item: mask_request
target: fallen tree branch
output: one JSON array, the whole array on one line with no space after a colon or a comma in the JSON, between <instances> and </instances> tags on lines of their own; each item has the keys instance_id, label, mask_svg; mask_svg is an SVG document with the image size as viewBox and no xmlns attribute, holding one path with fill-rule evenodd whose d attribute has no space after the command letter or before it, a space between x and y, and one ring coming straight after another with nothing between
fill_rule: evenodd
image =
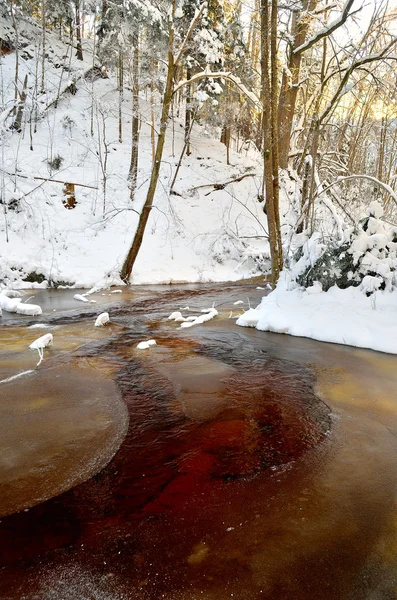
<instances>
[{"instance_id":1,"label":"fallen tree branch","mask_svg":"<svg viewBox=\"0 0 397 600\"><path fill-rule=\"evenodd\" d=\"M36 176L32 176L24 175L17 173L11 173L4 171L2 171L6 174L11 177L17 177L27 179L39 180L45 182L50 182L59 183L64 185L68 184L80 187L83 187L91 189L98 189L98 187L85 184L68 181L65 181L53 179L51 177L47 178Z\"/></svg>"},{"instance_id":2,"label":"fallen tree branch","mask_svg":"<svg viewBox=\"0 0 397 600\"><path fill-rule=\"evenodd\" d=\"M32 178L35 180L38 180L63 184L65 185L68 184L76 186L83 187L91 189L98 189L98 187L88 185L80 183L76 183L74 182L57 180L50 178L45 178L36 176Z\"/></svg>"},{"instance_id":3,"label":"fallen tree branch","mask_svg":"<svg viewBox=\"0 0 397 600\"><path fill-rule=\"evenodd\" d=\"M212 191L217 191L222 190L229 184L242 181L244 178L257 175L255 174L257 173L250 173L242 175L240 177L230 180L224 183L210 183L198 186L193 187L188 190L190 192L194 190L195 190L207 187L212 187L215 189ZM209 193L205 195L208 195L213 192L207 192Z\"/></svg>"}]
</instances>

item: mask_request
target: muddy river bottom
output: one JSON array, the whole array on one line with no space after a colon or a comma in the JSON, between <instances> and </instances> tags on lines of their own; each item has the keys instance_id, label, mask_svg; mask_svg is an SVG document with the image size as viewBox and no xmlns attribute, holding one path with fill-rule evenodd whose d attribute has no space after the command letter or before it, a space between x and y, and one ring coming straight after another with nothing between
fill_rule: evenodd
<instances>
[{"instance_id":1,"label":"muddy river bottom","mask_svg":"<svg viewBox=\"0 0 397 600\"><path fill-rule=\"evenodd\" d=\"M0 598L43 600L139 599L151 600L298 599L397 599L397 403L396 399L397 359L387 355L235 327L233 318L239 311L236 301L258 303L262 293L254 283L226 286L186 286L126 290L114 297L97 294L97 306L77 307L69 292L37 292L36 301L46 309L39 320L46 329L28 329L34 322L9 316L0 330L1 380L25 371L33 372L0 385ZM215 320L184 331L166 319L170 312L189 306L192 314L214 303L220 314ZM48 330L54 334L54 345L37 369L37 357L25 349L31 341ZM93 329L93 318L105 308L111 313L111 326ZM158 345L142 352L136 349L138 341L155 338Z\"/></svg>"}]
</instances>

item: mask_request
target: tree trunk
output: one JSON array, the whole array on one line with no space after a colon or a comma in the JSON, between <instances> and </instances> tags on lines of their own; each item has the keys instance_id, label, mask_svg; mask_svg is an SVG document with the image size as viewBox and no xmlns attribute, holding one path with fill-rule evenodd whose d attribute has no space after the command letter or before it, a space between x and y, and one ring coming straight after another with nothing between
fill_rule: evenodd
<instances>
[{"instance_id":1,"label":"tree trunk","mask_svg":"<svg viewBox=\"0 0 397 600\"><path fill-rule=\"evenodd\" d=\"M83 59L82 44L81 29L80 8L80 0L74 0L75 6L75 10L76 32L76 36L77 44L76 53L77 59L82 61Z\"/></svg>"},{"instance_id":2,"label":"tree trunk","mask_svg":"<svg viewBox=\"0 0 397 600\"><path fill-rule=\"evenodd\" d=\"M318 172L318 166L319 162L318 155L320 136L320 124L317 118L320 108L322 96L323 95L319 94L315 107L313 121L313 133L311 154L312 158L311 177L309 199L307 211L307 228L310 228L311 233L313 232L315 211L314 210L314 204L317 191L316 188L316 172ZM321 88L322 90L326 71L327 49L327 42L325 37L323 43L323 49L321 71L320 78Z\"/></svg>"},{"instance_id":3,"label":"tree trunk","mask_svg":"<svg viewBox=\"0 0 397 600\"><path fill-rule=\"evenodd\" d=\"M20 100L15 120L12 127L17 131L20 132L22 127L22 120L27 94L26 90L27 88L28 76L26 73L24 81L23 88L23 89L20 96Z\"/></svg>"},{"instance_id":4,"label":"tree trunk","mask_svg":"<svg viewBox=\"0 0 397 600\"><path fill-rule=\"evenodd\" d=\"M41 93L45 94L45 63L46 43L46 32L45 25L46 27L45 13L46 7L45 0L42 0L42 56L42 62L41 67L42 65L41 80Z\"/></svg>"},{"instance_id":5,"label":"tree trunk","mask_svg":"<svg viewBox=\"0 0 397 600\"><path fill-rule=\"evenodd\" d=\"M191 84L187 84L186 99L185 124L185 135L186 155L190 156L191 152L190 147L190 138L192 115L192 105L191 88ZM187 67L186 72L186 79L190 80L192 76L192 69L189 67Z\"/></svg>"},{"instance_id":6,"label":"tree trunk","mask_svg":"<svg viewBox=\"0 0 397 600\"><path fill-rule=\"evenodd\" d=\"M274 121L272 117L272 109L277 100L273 95L273 91L269 75L269 42L270 36L269 7L268 0L261 0L261 93L263 105L262 124L263 122L263 133L264 187L266 191L266 202L265 207L268 223L273 285L275 285L278 279L280 270L280 262L279 241L279 236L277 232L277 225L279 218L277 214L278 210L278 166L277 169L277 181L275 186L273 182L274 161L273 156L273 140L272 133ZM273 36L276 39L277 32L272 32L272 49L274 43ZM277 77L277 72L272 70L272 83L274 76ZM277 163L277 149L275 160ZM276 202L274 202L274 195L276 195ZM270 106L265 103L270 102Z\"/></svg>"},{"instance_id":7,"label":"tree trunk","mask_svg":"<svg viewBox=\"0 0 397 600\"><path fill-rule=\"evenodd\" d=\"M157 66L153 61L150 68L151 74L151 91L150 96L151 118L151 142L152 160L152 164L154 164L155 156L155 109L154 111L155 103L155 96L154 98L155 90L155 74L157 70Z\"/></svg>"},{"instance_id":8,"label":"tree trunk","mask_svg":"<svg viewBox=\"0 0 397 600\"><path fill-rule=\"evenodd\" d=\"M136 232L130 249L121 270L120 276L124 282L128 282L136 259L143 240L143 237L148 219L151 211L159 177L167 126L172 99L174 71L174 63L173 46L174 42L173 23L173 19L175 11L175 0L173 1L172 22L170 23L169 36L168 63L167 80L163 98L162 110L160 124L160 128L156 148L155 159L151 175L149 187L144 205L141 212Z\"/></svg>"},{"instance_id":9,"label":"tree trunk","mask_svg":"<svg viewBox=\"0 0 397 600\"><path fill-rule=\"evenodd\" d=\"M100 44L101 44L105 36L105 35L107 28L106 21L108 8L109 8L107 0L102 0L100 14L101 12L100 21L100 25L97 32L99 45Z\"/></svg>"},{"instance_id":10,"label":"tree trunk","mask_svg":"<svg viewBox=\"0 0 397 600\"><path fill-rule=\"evenodd\" d=\"M122 116L122 108L124 88L124 75L123 54L121 50L119 50L118 73L119 100L118 111L119 115L118 116L118 121L119 143L122 143L123 139Z\"/></svg>"},{"instance_id":11,"label":"tree trunk","mask_svg":"<svg viewBox=\"0 0 397 600\"><path fill-rule=\"evenodd\" d=\"M13 25L15 32L15 66L14 85L15 89L14 90L14 104L15 102L13 113L15 115L17 110L18 96L18 91L19 69L19 32L15 15L13 2L11 0L10 5L10 10L12 18Z\"/></svg>"},{"instance_id":12,"label":"tree trunk","mask_svg":"<svg viewBox=\"0 0 397 600\"><path fill-rule=\"evenodd\" d=\"M132 83L132 140L130 168L128 177L130 184L130 197L133 201L137 182L139 143L139 34L135 32L133 40L133 46Z\"/></svg>"},{"instance_id":13,"label":"tree trunk","mask_svg":"<svg viewBox=\"0 0 397 600\"><path fill-rule=\"evenodd\" d=\"M276 231L277 249L278 275L283 267L283 256L281 232L279 208L279 161L278 118L278 60L277 56L278 44L277 32L278 14L278 0L272 0L271 17L271 129L272 151L272 174L274 214Z\"/></svg>"},{"instance_id":14,"label":"tree trunk","mask_svg":"<svg viewBox=\"0 0 397 600\"><path fill-rule=\"evenodd\" d=\"M287 168L290 145L290 140L297 97L302 54L293 52L305 42L310 26L310 19L307 15L316 8L319 0L302 0L303 10L293 12L291 31L292 45L287 65L288 70L284 68L279 99L279 114L278 118L279 136L279 163L281 168Z\"/></svg>"}]
</instances>

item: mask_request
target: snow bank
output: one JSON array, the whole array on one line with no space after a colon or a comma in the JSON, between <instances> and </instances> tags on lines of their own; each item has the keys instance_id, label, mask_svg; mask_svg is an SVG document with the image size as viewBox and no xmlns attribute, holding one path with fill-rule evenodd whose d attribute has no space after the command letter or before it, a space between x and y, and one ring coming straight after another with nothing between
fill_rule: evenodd
<instances>
[{"instance_id":1,"label":"snow bank","mask_svg":"<svg viewBox=\"0 0 397 600\"><path fill-rule=\"evenodd\" d=\"M368 298L358 287L352 287L342 290L334 286L324 293L318 285L313 289L304 290L300 289L289 290L282 281L274 292L263 298L261 304L255 309L248 310L236 321L239 326L254 327L260 330L311 338L316 340L371 349L388 353L397 354L397 291L377 291Z\"/></svg>"},{"instance_id":2,"label":"snow bank","mask_svg":"<svg viewBox=\"0 0 397 600\"><path fill-rule=\"evenodd\" d=\"M9 290L4 292L0 293L0 316L2 310L9 312L18 313L18 314L34 316L42 314L42 310L40 306L31 304L23 304L21 297L15 297L18 293L12 290Z\"/></svg>"}]
</instances>

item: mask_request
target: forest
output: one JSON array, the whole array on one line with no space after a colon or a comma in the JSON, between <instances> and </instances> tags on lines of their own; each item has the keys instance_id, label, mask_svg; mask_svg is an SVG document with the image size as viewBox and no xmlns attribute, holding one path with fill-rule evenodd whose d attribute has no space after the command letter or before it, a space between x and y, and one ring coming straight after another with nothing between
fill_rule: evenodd
<instances>
[{"instance_id":1,"label":"forest","mask_svg":"<svg viewBox=\"0 0 397 600\"><path fill-rule=\"evenodd\" d=\"M0 600L397 600L397 0L0 0Z\"/></svg>"},{"instance_id":2,"label":"forest","mask_svg":"<svg viewBox=\"0 0 397 600\"><path fill-rule=\"evenodd\" d=\"M3 286L63 286L86 287L124 283L202 282L235 280L264 274L280 290L311 289L321 292L347 290L368 307L373 293L395 289L397 176L396 79L396 12L392 2L289 0L282 2L263 0L155 1L9 0L1 6L1 189L2 219L0 280ZM381 296L388 306L392 296Z\"/></svg>"}]
</instances>

